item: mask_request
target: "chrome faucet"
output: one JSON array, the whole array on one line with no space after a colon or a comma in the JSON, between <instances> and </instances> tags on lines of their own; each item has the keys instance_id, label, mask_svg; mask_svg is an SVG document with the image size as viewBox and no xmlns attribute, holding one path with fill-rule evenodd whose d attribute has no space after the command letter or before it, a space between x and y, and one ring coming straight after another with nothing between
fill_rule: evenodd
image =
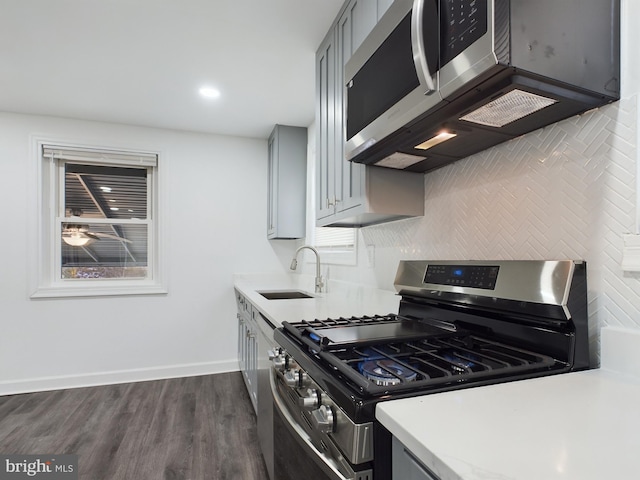
<instances>
[{"instance_id":1,"label":"chrome faucet","mask_svg":"<svg viewBox=\"0 0 640 480\"><path fill-rule=\"evenodd\" d=\"M300 247L296 250L295 254L290 266L290 270L296 270L297 266L297 257L299 252L304 249L308 249L314 252L316 256L316 266L315 289L315 293L321 293L324 287L324 280L321 275L320 268L320 257L318 251L314 247L305 245Z\"/></svg>"}]
</instances>

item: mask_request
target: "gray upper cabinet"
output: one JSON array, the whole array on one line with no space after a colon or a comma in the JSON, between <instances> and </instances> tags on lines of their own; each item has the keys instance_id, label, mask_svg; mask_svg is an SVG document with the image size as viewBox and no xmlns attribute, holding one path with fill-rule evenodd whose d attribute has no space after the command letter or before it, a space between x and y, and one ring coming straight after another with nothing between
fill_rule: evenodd
<instances>
[{"instance_id":1,"label":"gray upper cabinet","mask_svg":"<svg viewBox=\"0 0 640 480\"><path fill-rule=\"evenodd\" d=\"M337 29L332 29L327 36L317 52L316 59L316 127L317 131L316 138L316 220L323 219L333 214L334 209L336 177L335 166L336 148L337 144L336 137L336 119L335 113L338 105L336 95L336 54L335 47L337 43L336 39Z\"/></svg>"},{"instance_id":2,"label":"gray upper cabinet","mask_svg":"<svg viewBox=\"0 0 640 480\"><path fill-rule=\"evenodd\" d=\"M316 139L317 143L316 162L316 226L361 226L410 216L423 215L424 188L422 175L364 166L347 161L344 155L345 109L343 80L345 64L360 45L392 2L392 0L349 0L318 50L316 57ZM403 182L401 200L392 199L392 192L386 187L399 181Z\"/></svg>"},{"instance_id":3,"label":"gray upper cabinet","mask_svg":"<svg viewBox=\"0 0 640 480\"><path fill-rule=\"evenodd\" d=\"M390 7L393 2L393 0L377 0L377 20L379 20L389 7Z\"/></svg>"},{"instance_id":4,"label":"gray upper cabinet","mask_svg":"<svg viewBox=\"0 0 640 480\"><path fill-rule=\"evenodd\" d=\"M269 239L286 239L301 238L305 237L306 201L306 183L307 129L303 127L276 125L268 141L268 216L267 235Z\"/></svg>"}]
</instances>

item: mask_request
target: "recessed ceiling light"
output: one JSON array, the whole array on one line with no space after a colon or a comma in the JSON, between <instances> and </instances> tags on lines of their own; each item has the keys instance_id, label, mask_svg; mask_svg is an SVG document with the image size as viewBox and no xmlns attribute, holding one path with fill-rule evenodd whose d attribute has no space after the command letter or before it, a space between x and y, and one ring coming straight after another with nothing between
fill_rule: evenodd
<instances>
[{"instance_id":1,"label":"recessed ceiling light","mask_svg":"<svg viewBox=\"0 0 640 480\"><path fill-rule=\"evenodd\" d=\"M200 88L199 92L203 97L208 98L218 98L220 95L220 91L215 88L209 87L204 87Z\"/></svg>"},{"instance_id":2,"label":"recessed ceiling light","mask_svg":"<svg viewBox=\"0 0 640 480\"><path fill-rule=\"evenodd\" d=\"M118 211L120 209L117 207L110 207L110 210L114 211Z\"/></svg>"},{"instance_id":3,"label":"recessed ceiling light","mask_svg":"<svg viewBox=\"0 0 640 480\"><path fill-rule=\"evenodd\" d=\"M112 191L113 190L109 187L103 186L99 188L104 192L107 192L108 193Z\"/></svg>"}]
</instances>

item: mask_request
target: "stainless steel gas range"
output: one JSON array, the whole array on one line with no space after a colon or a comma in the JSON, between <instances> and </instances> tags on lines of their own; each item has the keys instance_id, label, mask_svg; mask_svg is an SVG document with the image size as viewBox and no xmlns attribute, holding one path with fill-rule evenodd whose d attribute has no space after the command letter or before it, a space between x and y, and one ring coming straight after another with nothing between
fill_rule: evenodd
<instances>
[{"instance_id":1,"label":"stainless steel gas range","mask_svg":"<svg viewBox=\"0 0 640 480\"><path fill-rule=\"evenodd\" d=\"M567 261L401 261L394 284L401 297L399 312L373 316L304 320L294 323L285 323L273 335L280 347L274 353L271 381L274 400L275 475L277 479L387 480L391 478L391 436L375 419L375 405L382 401L562 373L589 368L586 262Z\"/></svg>"}]
</instances>

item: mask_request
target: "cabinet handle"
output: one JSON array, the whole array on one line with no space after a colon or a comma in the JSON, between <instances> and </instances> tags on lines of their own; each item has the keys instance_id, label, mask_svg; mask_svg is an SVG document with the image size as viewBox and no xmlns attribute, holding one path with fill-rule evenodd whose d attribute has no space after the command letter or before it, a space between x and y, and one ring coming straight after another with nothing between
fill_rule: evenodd
<instances>
[{"instance_id":1,"label":"cabinet handle","mask_svg":"<svg viewBox=\"0 0 640 480\"><path fill-rule=\"evenodd\" d=\"M334 197L333 199L327 198L327 208L328 208L335 205L336 201Z\"/></svg>"}]
</instances>

